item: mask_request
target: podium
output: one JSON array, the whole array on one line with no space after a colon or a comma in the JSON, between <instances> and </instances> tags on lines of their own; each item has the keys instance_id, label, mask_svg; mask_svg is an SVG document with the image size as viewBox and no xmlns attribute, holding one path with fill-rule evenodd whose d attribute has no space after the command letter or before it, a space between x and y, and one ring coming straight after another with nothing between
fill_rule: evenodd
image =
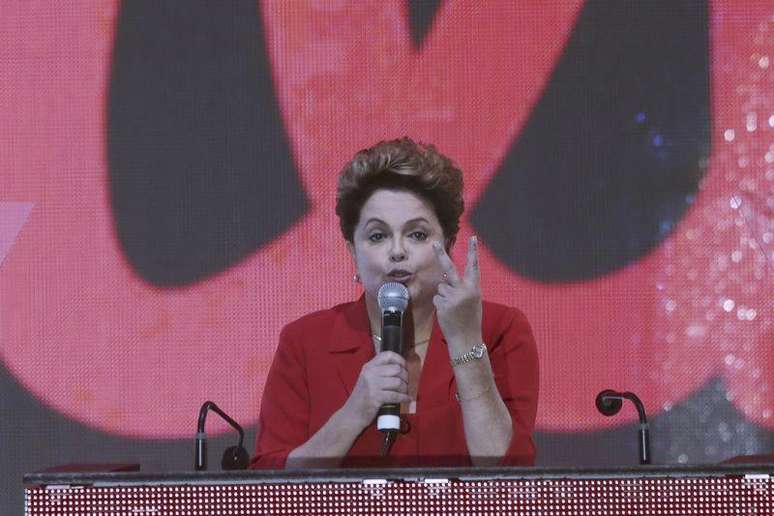
<instances>
[{"instance_id":1,"label":"podium","mask_svg":"<svg viewBox=\"0 0 774 516\"><path fill-rule=\"evenodd\" d=\"M709 467L651 467L601 469L511 468L469 468L320 470L216 472L191 472L152 474L139 472L101 473L37 473L24 475L25 516L109 515L113 516L162 515L199 516L277 514L359 515L372 514L520 514L537 516L570 515L774 515L774 464L741 464Z\"/></svg>"}]
</instances>

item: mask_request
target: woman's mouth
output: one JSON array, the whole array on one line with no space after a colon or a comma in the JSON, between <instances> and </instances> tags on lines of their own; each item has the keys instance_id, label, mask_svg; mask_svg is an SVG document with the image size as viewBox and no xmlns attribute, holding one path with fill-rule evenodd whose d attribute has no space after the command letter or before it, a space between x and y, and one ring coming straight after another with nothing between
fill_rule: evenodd
<instances>
[{"instance_id":1,"label":"woman's mouth","mask_svg":"<svg viewBox=\"0 0 774 516\"><path fill-rule=\"evenodd\" d=\"M410 280L413 275L409 271L403 270L394 270L389 272L387 276L390 280L399 282L404 283Z\"/></svg>"}]
</instances>

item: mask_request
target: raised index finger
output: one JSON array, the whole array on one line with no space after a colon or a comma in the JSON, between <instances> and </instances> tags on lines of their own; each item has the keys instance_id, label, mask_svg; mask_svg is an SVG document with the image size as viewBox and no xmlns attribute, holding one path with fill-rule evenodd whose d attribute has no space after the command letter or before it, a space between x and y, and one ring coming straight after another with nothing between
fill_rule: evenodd
<instances>
[{"instance_id":1,"label":"raised index finger","mask_svg":"<svg viewBox=\"0 0 774 516\"><path fill-rule=\"evenodd\" d=\"M477 283L479 282L480 276L478 257L477 237L474 235L470 237L468 247L465 274L465 278L470 281Z\"/></svg>"},{"instance_id":2,"label":"raised index finger","mask_svg":"<svg viewBox=\"0 0 774 516\"><path fill-rule=\"evenodd\" d=\"M433 242L433 248L442 268L446 275L448 281L451 285L455 285L460 282L460 278L452 261L441 244L437 242Z\"/></svg>"}]
</instances>

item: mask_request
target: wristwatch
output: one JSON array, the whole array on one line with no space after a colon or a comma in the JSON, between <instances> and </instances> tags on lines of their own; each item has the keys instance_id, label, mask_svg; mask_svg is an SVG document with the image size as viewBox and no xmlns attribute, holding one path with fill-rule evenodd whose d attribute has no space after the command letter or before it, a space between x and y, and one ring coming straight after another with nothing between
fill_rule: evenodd
<instances>
[{"instance_id":1,"label":"wristwatch","mask_svg":"<svg viewBox=\"0 0 774 516\"><path fill-rule=\"evenodd\" d=\"M472 361L481 359L487 351L487 348L484 342L474 345L470 351L458 357L451 359L451 363L452 367L467 363Z\"/></svg>"}]
</instances>

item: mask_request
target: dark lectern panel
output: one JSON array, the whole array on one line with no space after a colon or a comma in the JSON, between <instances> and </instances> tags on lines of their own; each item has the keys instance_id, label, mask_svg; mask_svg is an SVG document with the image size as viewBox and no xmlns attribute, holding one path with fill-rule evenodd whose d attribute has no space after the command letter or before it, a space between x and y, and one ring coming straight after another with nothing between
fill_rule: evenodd
<instances>
[{"instance_id":1,"label":"dark lectern panel","mask_svg":"<svg viewBox=\"0 0 774 516\"><path fill-rule=\"evenodd\" d=\"M263 472L254 474L170 475L152 477L128 474L90 475L81 482L75 477L37 475L25 492L25 515L85 516L95 514L123 515L154 514L192 516L275 514L365 515L376 514L520 514L548 516L605 514L610 515L701 515L774 514L774 483L771 477L774 467L755 466L699 469L648 468L641 470L584 471L580 470L541 470L457 471L454 477L444 477L448 470L434 470L394 472L381 478L372 473L359 478L357 472L327 474L320 472L307 478L298 472L294 474ZM52 484L57 478L70 484Z\"/></svg>"}]
</instances>

